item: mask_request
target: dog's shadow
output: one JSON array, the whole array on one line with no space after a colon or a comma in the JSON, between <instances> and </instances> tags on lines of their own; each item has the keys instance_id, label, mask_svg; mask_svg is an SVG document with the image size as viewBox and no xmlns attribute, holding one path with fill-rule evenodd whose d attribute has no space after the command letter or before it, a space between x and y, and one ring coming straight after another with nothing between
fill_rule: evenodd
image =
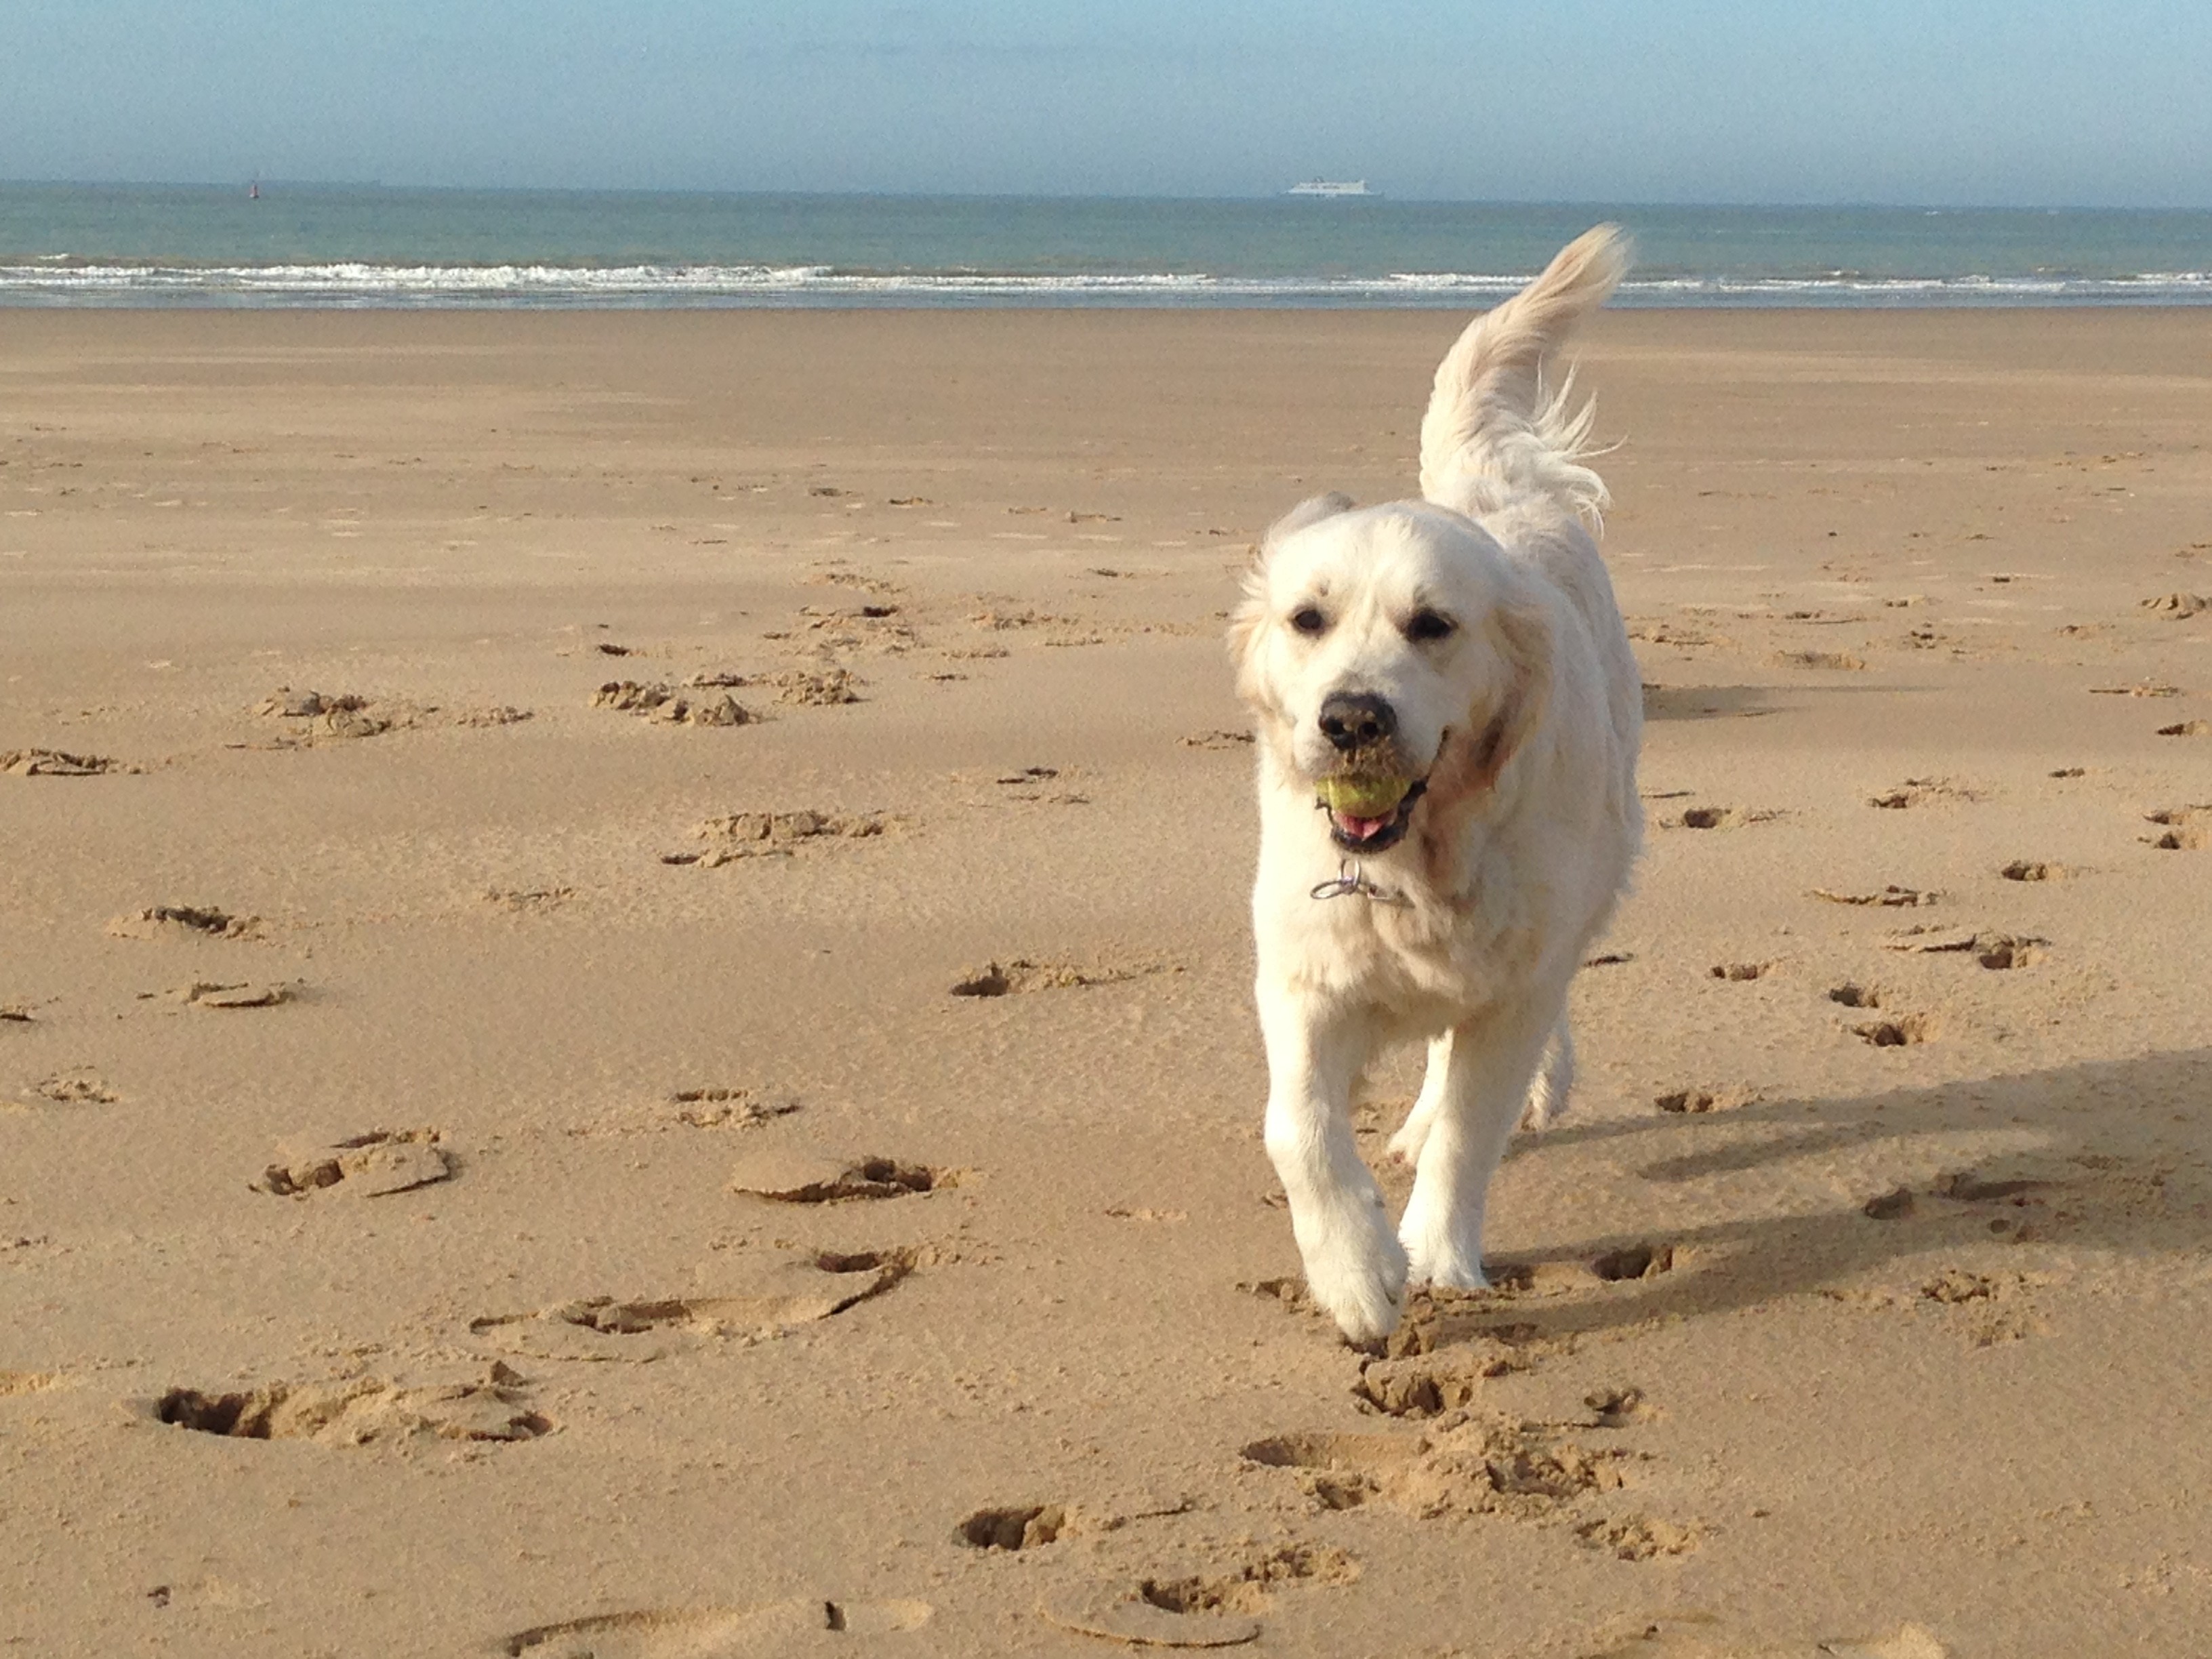
<instances>
[{"instance_id":1,"label":"dog's shadow","mask_svg":"<svg viewBox=\"0 0 2212 1659\"><path fill-rule=\"evenodd\" d=\"M1593 1237L1492 1260L1493 1292L1420 1297L1413 1311L1436 1346L1510 1328L1518 1339L1558 1340L1654 1321L1730 1312L1796 1294L1840 1291L1896 1276L1898 1263L1971 1245L2016 1244L2022 1270L2050 1266L2044 1244L2136 1257L2203 1258L2212 1252L2212 1179L2174 1126L2194 1121L2212 1088L2212 1050L2190 1050L1839 1099L1763 1101L1709 1115L1651 1114L1563 1125L1517 1140L1508 1163L1528 1163L1610 1142L1632 1155L1638 1139L1661 1143L1633 1171L1653 1183L1692 1183L1844 1152L1867 1188L1818 1210ZM2002 1127L2012 1148L1971 1161L1945 1152L1945 1139Z\"/></svg>"}]
</instances>

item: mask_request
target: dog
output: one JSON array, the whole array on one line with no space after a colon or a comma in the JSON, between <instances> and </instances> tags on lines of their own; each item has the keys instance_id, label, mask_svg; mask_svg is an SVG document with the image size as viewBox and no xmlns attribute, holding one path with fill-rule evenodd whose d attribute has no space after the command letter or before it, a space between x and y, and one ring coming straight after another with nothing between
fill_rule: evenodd
<instances>
[{"instance_id":1,"label":"dog","mask_svg":"<svg viewBox=\"0 0 2212 1659\"><path fill-rule=\"evenodd\" d=\"M1565 1106L1574 1064L1565 1006L1571 980L1626 889L1644 835L1636 774L1642 721L1640 678L1595 535L1607 492L1588 462L1594 407L1572 405L1572 374L1553 385L1547 363L1576 323L1602 304L1628 268L1626 236L1605 224L1570 243L1531 284L1469 325L1440 364L1420 434L1420 498L1359 508L1341 494L1309 499L1270 528L1258 550L1229 634L1238 694L1255 718L1261 837L1253 899L1257 1011L1270 1073L1264 1142L1285 1194L1310 1295L1351 1342L1370 1343L1395 1328L1408 1283L1479 1290L1486 1193L1517 1121L1540 1127ZM1427 1042L1425 1081L1389 1151L1417 1171L1396 1234L1348 1122L1352 1091L1379 1046L1418 1038Z\"/></svg>"}]
</instances>

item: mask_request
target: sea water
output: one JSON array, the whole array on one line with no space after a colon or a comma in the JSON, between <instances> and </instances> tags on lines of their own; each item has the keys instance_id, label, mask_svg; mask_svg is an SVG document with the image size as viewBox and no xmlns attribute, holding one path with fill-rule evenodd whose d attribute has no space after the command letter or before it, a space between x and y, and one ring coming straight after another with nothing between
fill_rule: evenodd
<instances>
[{"instance_id":1,"label":"sea water","mask_svg":"<svg viewBox=\"0 0 2212 1659\"><path fill-rule=\"evenodd\" d=\"M1622 222L1637 239L1638 266L1615 303L1646 307L1936 307L2212 303L2212 211L1466 204L1370 198L1196 200L423 190L265 184L258 188L0 184L0 306L439 307L973 307L1000 306L1450 307L1485 306L1527 279L1564 241L1601 219Z\"/></svg>"}]
</instances>

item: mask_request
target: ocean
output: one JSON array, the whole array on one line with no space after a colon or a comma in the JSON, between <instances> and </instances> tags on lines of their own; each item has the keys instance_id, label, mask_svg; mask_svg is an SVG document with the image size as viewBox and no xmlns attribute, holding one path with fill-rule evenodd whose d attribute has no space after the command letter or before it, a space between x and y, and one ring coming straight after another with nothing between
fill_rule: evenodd
<instances>
[{"instance_id":1,"label":"ocean","mask_svg":"<svg viewBox=\"0 0 2212 1659\"><path fill-rule=\"evenodd\" d=\"M1600 219L1618 220L1636 236L1638 263L1617 305L1695 307L2181 305L2212 303L2212 211L1492 204L1304 197L1231 200L949 198L391 189L266 184L254 200L245 188L0 184L0 306L374 308L1108 307L1469 307L1486 305L1525 280L1566 240Z\"/></svg>"}]
</instances>

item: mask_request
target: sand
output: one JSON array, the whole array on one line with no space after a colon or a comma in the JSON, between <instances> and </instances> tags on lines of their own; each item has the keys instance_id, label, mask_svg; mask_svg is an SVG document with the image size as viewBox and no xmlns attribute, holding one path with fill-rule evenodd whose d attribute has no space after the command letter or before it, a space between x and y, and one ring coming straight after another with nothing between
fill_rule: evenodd
<instances>
[{"instance_id":1,"label":"sand","mask_svg":"<svg viewBox=\"0 0 2212 1659\"><path fill-rule=\"evenodd\" d=\"M0 315L0 1651L117 1655L1100 1655L1153 1643L1316 1655L1971 1656L2198 1652L2212 1600L2203 1401L2212 1030L2212 313L1607 315L1582 355L1614 453L1607 546L1650 688L1644 778L1653 826L1637 893L1576 991L1583 1089L1561 1126L1517 1144L1492 1201L1493 1295L1422 1300L1386 1357L1350 1352L1301 1304L1291 1231L1257 1135L1264 1078L1249 1006L1249 761L1219 643L1237 569L1267 520L1312 490L1401 494L1430 368L1461 319L1439 314ZM1372 1079L1362 1143L1378 1152L1415 1085L1410 1056Z\"/></svg>"}]
</instances>

